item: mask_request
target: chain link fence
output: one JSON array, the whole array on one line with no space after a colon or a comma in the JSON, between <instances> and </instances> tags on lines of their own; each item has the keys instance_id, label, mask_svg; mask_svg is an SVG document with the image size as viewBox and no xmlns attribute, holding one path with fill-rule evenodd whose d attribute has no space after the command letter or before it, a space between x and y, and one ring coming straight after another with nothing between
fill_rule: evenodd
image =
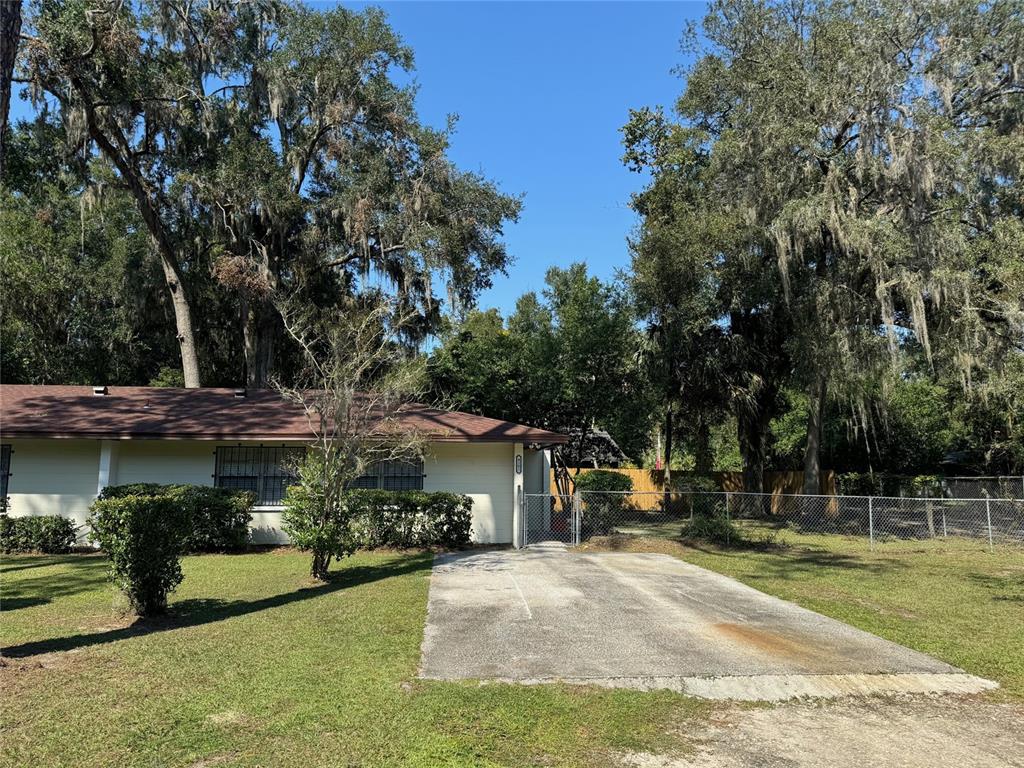
<instances>
[{"instance_id":1,"label":"chain link fence","mask_svg":"<svg viewBox=\"0 0 1024 768\"><path fill-rule=\"evenodd\" d=\"M565 543L616 534L678 538L684 526L699 518L721 518L748 528L793 530L798 533L864 537L872 546L892 541L952 538L976 540L990 548L998 544L1024 545L1024 498L922 498L863 496L762 494L735 492L691 492L577 492L566 516L571 532ZM561 506L551 496L550 509Z\"/></svg>"},{"instance_id":2,"label":"chain link fence","mask_svg":"<svg viewBox=\"0 0 1024 768\"><path fill-rule=\"evenodd\" d=\"M941 494L949 498L970 499L987 498L1010 499L1024 499L1024 476L947 476L940 479Z\"/></svg>"},{"instance_id":3,"label":"chain link fence","mask_svg":"<svg viewBox=\"0 0 1024 768\"><path fill-rule=\"evenodd\" d=\"M532 494L522 493L519 498L522 527L520 533L520 546L527 546L549 542L557 542L569 545L580 544L580 502L579 495L566 499L563 505L561 498L545 494Z\"/></svg>"}]
</instances>

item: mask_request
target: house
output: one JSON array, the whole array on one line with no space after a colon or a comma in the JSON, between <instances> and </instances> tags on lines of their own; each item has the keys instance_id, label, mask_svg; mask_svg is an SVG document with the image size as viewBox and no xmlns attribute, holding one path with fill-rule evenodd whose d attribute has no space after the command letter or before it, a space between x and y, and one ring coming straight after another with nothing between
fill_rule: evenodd
<instances>
[{"instance_id":1,"label":"house","mask_svg":"<svg viewBox=\"0 0 1024 768\"><path fill-rule=\"evenodd\" d=\"M281 528L282 496L289 477L280 464L290 451L300 450L314 437L303 409L270 390L197 389L122 387L0 385L0 498L7 497L11 516L64 514L84 526L90 504L105 486L142 482L211 485L252 490L257 496L252 523L254 543L283 543L288 540ZM473 498L473 537L476 542L503 544L519 540L519 493L547 493L551 447L567 442L568 437L548 431L471 414L416 405L403 410L402 422L428 439L422 462L384 462L358 481L359 487L458 492Z\"/></svg>"}]
</instances>

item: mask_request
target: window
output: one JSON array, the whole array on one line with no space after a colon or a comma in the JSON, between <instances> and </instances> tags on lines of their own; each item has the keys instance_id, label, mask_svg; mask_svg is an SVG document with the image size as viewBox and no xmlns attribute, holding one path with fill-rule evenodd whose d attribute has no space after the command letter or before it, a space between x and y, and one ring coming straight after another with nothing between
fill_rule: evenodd
<instances>
[{"instance_id":1,"label":"window","mask_svg":"<svg viewBox=\"0 0 1024 768\"><path fill-rule=\"evenodd\" d=\"M0 446L0 506L6 506L6 499L8 495L8 481L10 472L11 448L10 444Z\"/></svg>"},{"instance_id":2,"label":"window","mask_svg":"<svg viewBox=\"0 0 1024 768\"><path fill-rule=\"evenodd\" d=\"M358 478L352 483L351 487L356 488L390 490L394 491L409 490L422 490L424 477L422 460L406 461L395 460L377 462L372 466L369 473Z\"/></svg>"},{"instance_id":3,"label":"window","mask_svg":"<svg viewBox=\"0 0 1024 768\"><path fill-rule=\"evenodd\" d=\"M280 506L287 486L295 481L289 470L290 464L300 458L303 452L303 448L235 446L217 448L215 485L219 487L252 491L256 496L258 506Z\"/></svg>"}]
</instances>

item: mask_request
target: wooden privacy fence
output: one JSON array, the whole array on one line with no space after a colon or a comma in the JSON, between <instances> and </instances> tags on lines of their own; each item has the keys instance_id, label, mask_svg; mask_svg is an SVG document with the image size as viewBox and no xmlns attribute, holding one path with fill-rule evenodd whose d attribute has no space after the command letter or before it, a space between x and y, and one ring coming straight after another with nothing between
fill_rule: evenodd
<instances>
[{"instance_id":1,"label":"wooden privacy fence","mask_svg":"<svg viewBox=\"0 0 1024 768\"><path fill-rule=\"evenodd\" d=\"M634 495L630 497L628 504L635 507L649 506L651 502L650 498L646 498L641 494L650 493L665 493L664 470L646 469L607 469L602 471L615 472L632 478ZM783 501L782 496L802 493L803 485L803 471L778 471L764 473L764 492L773 495L771 508L773 513L778 511ZM708 477L715 482L718 490L728 492L743 492L742 472L714 472ZM835 473L830 470L821 473L820 486L820 494L832 496L837 495ZM677 488L692 476L684 473L672 473L672 485ZM549 488L553 493L555 489L555 473L552 469L550 479ZM591 469L579 469L579 476L595 470ZM575 474L577 470L570 470L570 474Z\"/></svg>"}]
</instances>

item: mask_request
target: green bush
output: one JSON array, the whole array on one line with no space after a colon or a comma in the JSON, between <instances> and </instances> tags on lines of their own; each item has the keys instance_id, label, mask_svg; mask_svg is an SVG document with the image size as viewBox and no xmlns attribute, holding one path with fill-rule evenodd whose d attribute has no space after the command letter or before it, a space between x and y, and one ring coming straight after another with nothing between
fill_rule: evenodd
<instances>
[{"instance_id":1,"label":"green bush","mask_svg":"<svg viewBox=\"0 0 1024 768\"><path fill-rule=\"evenodd\" d=\"M381 547L409 548L426 546L457 547L469 543L472 518L472 499L464 495L441 492L362 490L350 490L344 495L349 511L354 541L358 547L370 549Z\"/></svg>"},{"instance_id":2,"label":"green bush","mask_svg":"<svg viewBox=\"0 0 1024 768\"><path fill-rule=\"evenodd\" d=\"M300 550L314 553L311 574L318 579L325 579L331 561L351 555L358 547L352 535L349 511L346 505L336 503L328 505L323 486L319 480L323 475L323 463L319 455L310 453L299 467L299 482L286 488L282 518L282 528L288 535L292 544Z\"/></svg>"},{"instance_id":3,"label":"green bush","mask_svg":"<svg viewBox=\"0 0 1024 768\"><path fill-rule=\"evenodd\" d=\"M737 545L743 542L743 535L726 516L719 514L711 515L697 515L682 527L681 536L683 540L708 542L722 546Z\"/></svg>"},{"instance_id":4,"label":"green bush","mask_svg":"<svg viewBox=\"0 0 1024 768\"><path fill-rule=\"evenodd\" d=\"M582 520L582 533L585 538L594 535L606 535L613 532L616 524L624 522L631 513L629 506L629 492L633 490L633 482L631 477L617 472L605 470L593 470L576 476L575 489L580 492L583 507Z\"/></svg>"},{"instance_id":5,"label":"green bush","mask_svg":"<svg viewBox=\"0 0 1024 768\"><path fill-rule=\"evenodd\" d=\"M227 552L244 550L248 546L250 533L251 510L256 497L248 491L193 485L163 485L146 483L105 487L100 497L104 499L132 496L167 496L175 500L187 515L189 523L183 542L184 552Z\"/></svg>"},{"instance_id":6,"label":"green bush","mask_svg":"<svg viewBox=\"0 0 1024 768\"><path fill-rule=\"evenodd\" d=\"M357 548L370 549L383 547L404 548L433 546L448 547L462 546L470 542L472 515L472 499L464 495L443 492L393 491L354 489L345 492L341 507L335 515L324 515L322 493L305 485L289 486L286 494L283 526L295 546L305 551L324 552L335 558L347 556Z\"/></svg>"},{"instance_id":7,"label":"green bush","mask_svg":"<svg viewBox=\"0 0 1024 768\"><path fill-rule=\"evenodd\" d=\"M127 495L117 497L96 499L91 508L89 520L90 540L98 543L110 560L110 579L126 595L133 610L141 616L165 613L168 593L174 590L183 578L180 561L190 523L187 512L176 498L168 495Z\"/></svg>"},{"instance_id":8,"label":"green bush","mask_svg":"<svg viewBox=\"0 0 1024 768\"><path fill-rule=\"evenodd\" d=\"M77 539L76 527L73 520L59 515L12 517L0 514L0 549L3 553L26 552L39 552L49 554L61 554L69 552Z\"/></svg>"},{"instance_id":9,"label":"green bush","mask_svg":"<svg viewBox=\"0 0 1024 768\"><path fill-rule=\"evenodd\" d=\"M627 492L633 490L633 482L631 476L608 470L593 470L581 474L576 477L575 488L582 492Z\"/></svg>"}]
</instances>

